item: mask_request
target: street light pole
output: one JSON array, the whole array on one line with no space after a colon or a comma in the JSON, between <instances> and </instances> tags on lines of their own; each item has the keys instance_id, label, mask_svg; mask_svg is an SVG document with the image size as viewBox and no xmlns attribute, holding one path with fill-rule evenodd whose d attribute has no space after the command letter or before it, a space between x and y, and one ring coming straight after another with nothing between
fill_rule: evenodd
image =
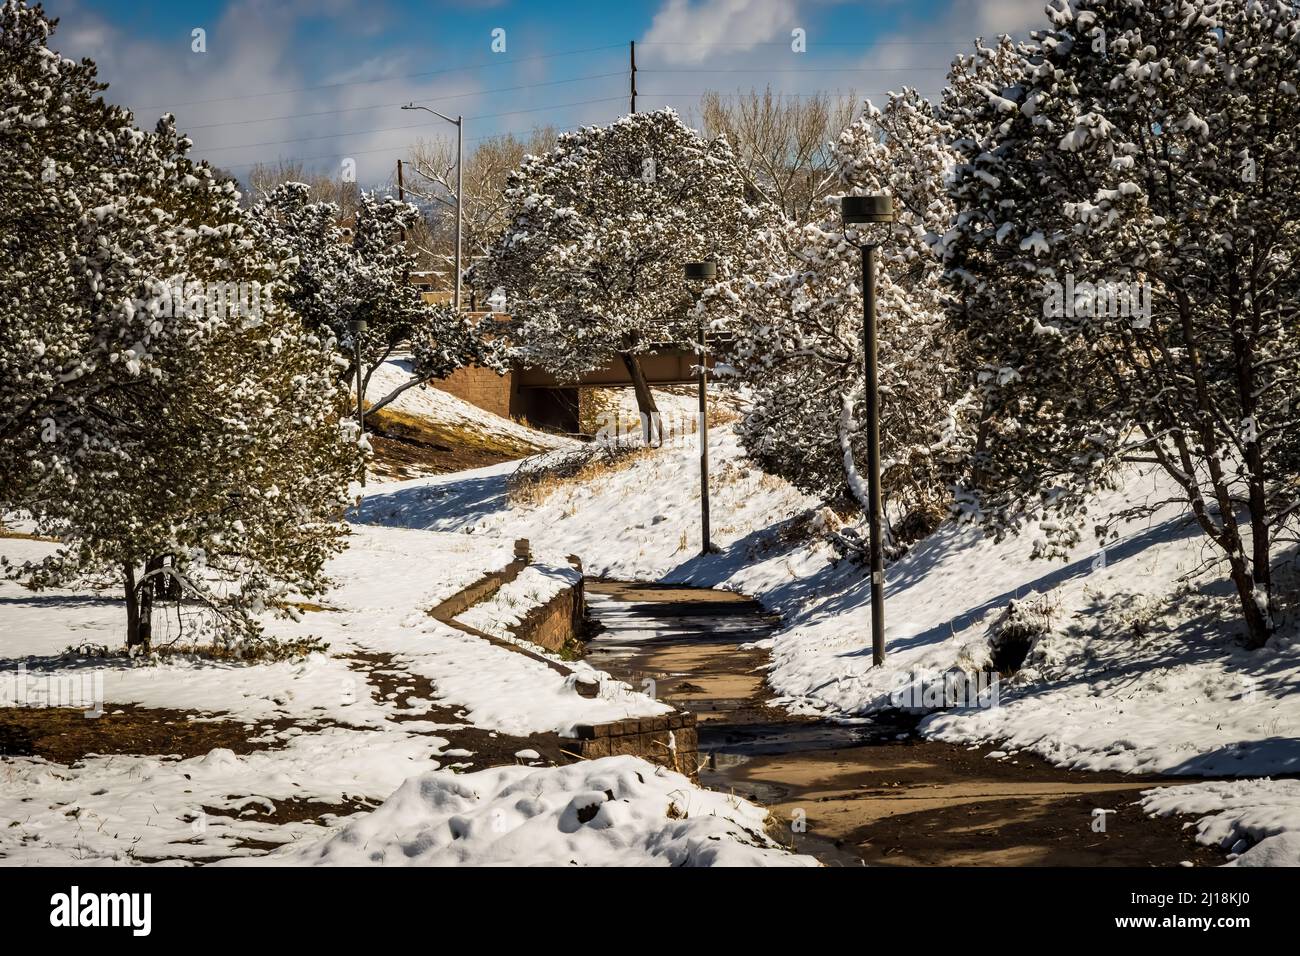
<instances>
[{"instance_id":1,"label":"street light pole","mask_svg":"<svg viewBox=\"0 0 1300 956\"><path fill-rule=\"evenodd\" d=\"M698 333L699 339L699 372L698 385L701 491L701 514L702 536L701 555L715 551L711 543L708 469L707 372L706 367L707 349L705 324L701 317ZM684 274L688 282L699 283L713 280L716 276L716 263L712 260L685 263ZM695 300L698 305L701 286L695 285Z\"/></svg>"},{"instance_id":2,"label":"street light pole","mask_svg":"<svg viewBox=\"0 0 1300 956\"><path fill-rule=\"evenodd\" d=\"M869 557L871 581L871 619L873 667L883 664L885 656L884 621L884 568L880 474L879 396L877 354L877 307L876 284L878 237L870 237L869 241L858 241L862 256L863 323L865 398L867 412L869 524ZM866 228L871 224L892 224L894 217L892 198L887 195L846 196L840 201L844 226L858 225L859 237L870 236Z\"/></svg>"},{"instance_id":3,"label":"street light pole","mask_svg":"<svg viewBox=\"0 0 1300 956\"><path fill-rule=\"evenodd\" d=\"M411 103L400 108L404 110L423 110L457 126L457 152L456 205L457 213L455 259L454 265L455 277L454 308L459 313L461 306L462 274L461 262L462 258L463 213L463 136L464 120L463 115L459 115L454 119L431 108Z\"/></svg>"}]
</instances>

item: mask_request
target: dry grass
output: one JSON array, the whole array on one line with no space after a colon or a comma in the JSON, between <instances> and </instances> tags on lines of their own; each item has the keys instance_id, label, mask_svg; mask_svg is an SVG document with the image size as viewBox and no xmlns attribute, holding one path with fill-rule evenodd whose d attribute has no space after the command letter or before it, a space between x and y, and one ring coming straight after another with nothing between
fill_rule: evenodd
<instances>
[{"instance_id":1,"label":"dry grass","mask_svg":"<svg viewBox=\"0 0 1300 956\"><path fill-rule=\"evenodd\" d=\"M559 491L590 483L617 474L654 455L657 449L642 446L610 449L602 446L590 445L579 451L545 464L517 471L508 482L507 497L511 505L532 507L542 504Z\"/></svg>"},{"instance_id":2,"label":"dry grass","mask_svg":"<svg viewBox=\"0 0 1300 956\"><path fill-rule=\"evenodd\" d=\"M0 524L0 538L20 539L46 542L53 543L58 543L58 539L53 537L43 536L17 531L4 526Z\"/></svg>"},{"instance_id":3,"label":"dry grass","mask_svg":"<svg viewBox=\"0 0 1300 956\"><path fill-rule=\"evenodd\" d=\"M373 473L386 478L401 479L481 467L541 452L543 447L523 439L482 430L471 425L441 422L388 407L367 414L367 425L371 432L375 455L371 467Z\"/></svg>"}]
</instances>

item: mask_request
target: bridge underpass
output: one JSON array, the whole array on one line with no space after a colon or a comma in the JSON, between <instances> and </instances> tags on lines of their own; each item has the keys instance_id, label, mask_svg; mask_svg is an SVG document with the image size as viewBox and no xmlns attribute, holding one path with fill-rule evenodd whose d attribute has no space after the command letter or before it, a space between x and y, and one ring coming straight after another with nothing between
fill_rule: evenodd
<instances>
[{"instance_id":1,"label":"bridge underpass","mask_svg":"<svg viewBox=\"0 0 1300 956\"><path fill-rule=\"evenodd\" d=\"M634 384L625 364L616 357L605 365L584 375L576 382L559 380L548 370L532 367L516 369L504 377L509 389L510 416L524 418L537 427L551 428L574 433L578 432L582 418L582 390L597 388L633 388ZM674 349L667 349L638 356L644 378L651 388L678 385L694 385L698 380L694 370L699 364L698 353ZM708 355L705 366L712 368L714 363L713 355Z\"/></svg>"}]
</instances>

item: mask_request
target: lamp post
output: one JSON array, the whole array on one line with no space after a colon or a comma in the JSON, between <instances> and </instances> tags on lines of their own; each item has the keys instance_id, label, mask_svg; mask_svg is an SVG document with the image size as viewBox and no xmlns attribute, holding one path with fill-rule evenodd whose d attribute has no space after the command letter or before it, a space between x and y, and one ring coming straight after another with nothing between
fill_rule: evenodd
<instances>
[{"instance_id":1,"label":"lamp post","mask_svg":"<svg viewBox=\"0 0 1300 956\"><path fill-rule=\"evenodd\" d=\"M456 204L457 214L455 260L454 266L456 275L454 298L454 308L459 313L461 305L462 271L461 267L463 220L463 132L464 120L463 116L458 116L454 119L430 108L412 103L401 107L404 110L423 110L457 126L457 166L456 189L457 195Z\"/></svg>"},{"instance_id":2,"label":"lamp post","mask_svg":"<svg viewBox=\"0 0 1300 956\"><path fill-rule=\"evenodd\" d=\"M708 470L707 374L706 367L706 331L703 319L701 319L699 329L699 373L698 384L700 451L702 541L701 554L712 553L714 549L711 543L709 501ZM685 263L684 274L687 281L693 284L697 305L703 283L716 278L716 262L712 260Z\"/></svg>"},{"instance_id":3,"label":"lamp post","mask_svg":"<svg viewBox=\"0 0 1300 956\"><path fill-rule=\"evenodd\" d=\"M362 360L361 337L368 327L368 322L364 319L350 319L349 324L349 329L352 333L354 346L354 360L356 368L357 416L359 430L357 439L363 438L365 433L364 418L364 394ZM362 460L361 485L365 486L366 476L364 459Z\"/></svg>"},{"instance_id":4,"label":"lamp post","mask_svg":"<svg viewBox=\"0 0 1300 956\"><path fill-rule=\"evenodd\" d=\"M848 226L856 226L857 242L862 254L862 274L864 337L865 393L868 432L869 552L871 583L871 619L873 667L883 664L885 653L884 626L884 586L881 495L880 482L879 400L878 387L876 299L877 248L894 220L893 201L889 195L867 196L846 196L841 199L841 213L847 239Z\"/></svg>"}]
</instances>

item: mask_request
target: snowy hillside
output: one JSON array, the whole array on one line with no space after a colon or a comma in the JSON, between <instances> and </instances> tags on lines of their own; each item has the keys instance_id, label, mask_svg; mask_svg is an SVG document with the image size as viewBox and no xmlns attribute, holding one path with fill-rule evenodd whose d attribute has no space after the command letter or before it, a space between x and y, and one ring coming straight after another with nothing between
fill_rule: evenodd
<instances>
[{"instance_id":1,"label":"snowy hillside","mask_svg":"<svg viewBox=\"0 0 1300 956\"><path fill-rule=\"evenodd\" d=\"M437 387L436 383L407 389L386 407L451 427L473 431L487 437L531 445L537 450L571 446L571 439L533 429L479 408ZM398 359L385 363L374 370L367 387L367 404L376 402L410 379L409 363Z\"/></svg>"},{"instance_id":2,"label":"snowy hillside","mask_svg":"<svg viewBox=\"0 0 1300 956\"><path fill-rule=\"evenodd\" d=\"M973 675L990 667L990 631L1012 600L1045 601L1047 630L1034 642L1020 672L999 681L997 706L937 709L921 724L921 733L950 742L997 741L1005 754L1028 750L1064 767L1185 775L1268 775L1300 772L1300 648L1293 616L1265 649L1240 649L1231 596L1182 512L1170 505L1140 523L1121 524L1120 538L1103 549L1084 543L1063 563L1029 559L1024 537L996 542L972 528L947 524L889 568L887 592L887 663L871 668L868 593L860 567L838 559L814 528L834 516L808 512L813 502L745 462L729 427L713 433L712 502L716 555L699 556L696 446L688 442L641 456L588 482L562 484L538 505L510 504L506 487L513 465L389 486L369 494L359 520L372 523L494 535L521 532L581 555L590 575L719 586L754 595L785 617L773 641L768 682L782 705L798 712L849 718L924 701L921 691L949 671ZM1163 490L1153 477L1135 471L1124 488L1095 503L1097 514L1118 512Z\"/></svg>"}]
</instances>

